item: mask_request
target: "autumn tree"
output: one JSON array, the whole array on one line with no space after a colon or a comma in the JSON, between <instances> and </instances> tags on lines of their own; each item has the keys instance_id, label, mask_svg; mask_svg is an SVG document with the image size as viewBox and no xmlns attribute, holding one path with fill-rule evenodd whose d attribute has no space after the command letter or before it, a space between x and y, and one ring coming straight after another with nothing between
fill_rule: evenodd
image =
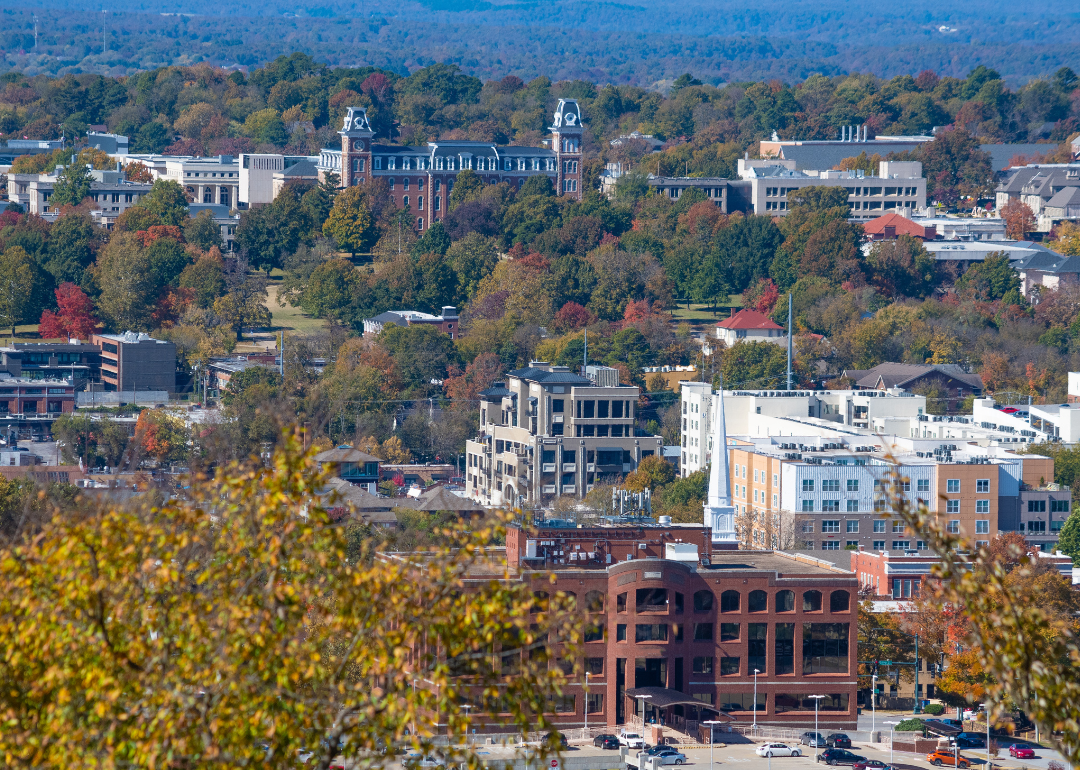
<instances>
[{"instance_id":1,"label":"autumn tree","mask_svg":"<svg viewBox=\"0 0 1080 770\"><path fill-rule=\"evenodd\" d=\"M428 551L423 563L377 556L374 539L350 545L348 526L334 526L323 500L312 494L326 485L313 460L290 438L267 465L221 467L213 479L195 478L185 493L162 504L140 499L91 511L63 511L30 537L5 542L0 553L0 638L8 654L0 705L5 721L0 747L10 766L77 767L92 755L95 767L236 767L293 768L301 748L316 750L311 766L326 770L342 745L348 762L395 744L428 754L440 732L448 762L480 768L480 758L464 739L473 725L495 720L523 733L551 728L549 703L568 683L567 675L537 651L558 638L558 659L576 659L584 626L572 598L550 586L542 593L528 580L465 581L473 569L501 569L488 546L503 537L503 519L446 536L444 544Z\"/></svg>"},{"instance_id":2,"label":"autumn tree","mask_svg":"<svg viewBox=\"0 0 1080 770\"><path fill-rule=\"evenodd\" d=\"M654 455L642 459L637 469L627 475L624 484L627 489L637 492L647 489L654 490L674 480L676 473L675 466L659 456Z\"/></svg>"},{"instance_id":3,"label":"autumn tree","mask_svg":"<svg viewBox=\"0 0 1080 770\"><path fill-rule=\"evenodd\" d=\"M44 339L60 338L64 339L75 338L87 341L97 331L98 321L94 314L93 303L83 290L71 283L65 282L54 291L58 308L56 312L45 310L41 316L38 333Z\"/></svg>"},{"instance_id":4,"label":"autumn tree","mask_svg":"<svg viewBox=\"0 0 1080 770\"><path fill-rule=\"evenodd\" d=\"M1036 224L1035 214L1027 203L1017 199L1012 199L1000 209L1000 214L1006 225L1006 236L1015 240L1024 240L1028 233L1034 231Z\"/></svg>"},{"instance_id":5,"label":"autumn tree","mask_svg":"<svg viewBox=\"0 0 1080 770\"><path fill-rule=\"evenodd\" d=\"M101 291L97 304L100 312L111 328L119 332L149 330L152 305L156 290L148 255L135 234L117 232L103 250L95 267L95 275Z\"/></svg>"},{"instance_id":6,"label":"autumn tree","mask_svg":"<svg viewBox=\"0 0 1080 770\"><path fill-rule=\"evenodd\" d=\"M0 257L0 324L11 328L11 337L15 336L15 328L18 324L30 322L39 316L44 305L51 279L34 258L18 245L7 249Z\"/></svg>"},{"instance_id":7,"label":"autumn tree","mask_svg":"<svg viewBox=\"0 0 1080 770\"><path fill-rule=\"evenodd\" d=\"M323 226L323 232L326 237L334 239L340 247L355 256L356 252L368 252L378 240L378 232L367 200L362 188L355 186L345 189L336 195L333 207Z\"/></svg>"}]
</instances>

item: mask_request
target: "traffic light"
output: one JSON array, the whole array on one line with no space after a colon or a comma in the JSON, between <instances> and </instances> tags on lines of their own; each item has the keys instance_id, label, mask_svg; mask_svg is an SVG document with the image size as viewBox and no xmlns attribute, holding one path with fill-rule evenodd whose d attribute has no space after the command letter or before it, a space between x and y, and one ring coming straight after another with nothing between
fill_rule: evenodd
<instances>
[{"instance_id":1,"label":"traffic light","mask_svg":"<svg viewBox=\"0 0 1080 770\"><path fill-rule=\"evenodd\" d=\"M873 664L872 671L872 675L876 676L879 672L878 661L875 660Z\"/></svg>"}]
</instances>

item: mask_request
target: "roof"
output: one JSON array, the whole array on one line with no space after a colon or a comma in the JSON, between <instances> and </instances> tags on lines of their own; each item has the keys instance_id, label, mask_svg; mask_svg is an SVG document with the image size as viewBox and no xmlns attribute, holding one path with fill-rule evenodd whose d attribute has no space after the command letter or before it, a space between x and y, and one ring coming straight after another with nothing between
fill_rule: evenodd
<instances>
[{"instance_id":1,"label":"roof","mask_svg":"<svg viewBox=\"0 0 1080 770\"><path fill-rule=\"evenodd\" d=\"M397 313L390 311L386 311L370 319L364 319L369 321L378 322L384 324L390 323L404 326L408 325L407 319L403 316Z\"/></svg>"},{"instance_id":2,"label":"roof","mask_svg":"<svg viewBox=\"0 0 1080 770\"><path fill-rule=\"evenodd\" d=\"M1080 204L1080 187L1076 186L1069 186L1059 190L1044 204L1048 207L1064 207L1070 205L1076 205Z\"/></svg>"},{"instance_id":3,"label":"roof","mask_svg":"<svg viewBox=\"0 0 1080 770\"><path fill-rule=\"evenodd\" d=\"M992 168L996 172L1007 168L1011 159L1017 155L1030 155L1037 154L1044 155L1057 149L1058 145L1054 143L1015 143L1011 144L981 144L979 148L990 155Z\"/></svg>"},{"instance_id":4,"label":"roof","mask_svg":"<svg viewBox=\"0 0 1080 770\"><path fill-rule=\"evenodd\" d=\"M869 156L877 154L884 158L890 153L914 150L924 143L920 141L875 141L866 142L841 142L817 144L783 145L780 151L783 158L796 161L796 169L801 170L814 169L818 170L831 169L847 157L855 157L864 151Z\"/></svg>"},{"instance_id":5,"label":"roof","mask_svg":"<svg viewBox=\"0 0 1080 770\"><path fill-rule=\"evenodd\" d=\"M580 385L593 385L592 381L587 378L564 371L552 371L531 367L526 367L506 373L510 376L520 379L541 382Z\"/></svg>"},{"instance_id":6,"label":"roof","mask_svg":"<svg viewBox=\"0 0 1080 770\"><path fill-rule=\"evenodd\" d=\"M758 329L763 330L784 330L782 327L760 312L748 309L744 309L735 313L729 318L717 323L718 327L727 329L744 330Z\"/></svg>"},{"instance_id":7,"label":"roof","mask_svg":"<svg viewBox=\"0 0 1080 770\"><path fill-rule=\"evenodd\" d=\"M480 504L450 492L445 486L439 485L426 491L414 500L410 500L410 505L417 510L428 511L459 511L463 512L474 511L481 512L486 509Z\"/></svg>"},{"instance_id":8,"label":"roof","mask_svg":"<svg viewBox=\"0 0 1080 770\"><path fill-rule=\"evenodd\" d=\"M497 382L487 389L480 391L478 395L484 397L497 398L506 397L514 395L512 391L505 387L505 383Z\"/></svg>"},{"instance_id":9,"label":"roof","mask_svg":"<svg viewBox=\"0 0 1080 770\"><path fill-rule=\"evenodd\" d=\"M897 236L905 234L921 238L926 237L926 231L924 227L894 212L891 212L863 224L864 232L871 235L884 234L886 227L893 227Z\"/></svg>"},{"instance_id":10,"label":"roof","mask_svg":"<svg viewBox=\"0 0 1080 770\"><path fill-rule=\"evenodd\" d=\"M319 173L315 163L309 160L305 159L298 162L281 172L284 177L289 178L300 178L317 177Z\"/></svg>"},{"instance_id":11,"label":"roof","mask_svg":"<svg viewBox=\"0 0 1080 770\"><path fill-rule=\"evenodd\" d=\"M325 487L318 492L324 503L347 508L357 517L371 523L385 524L397 522L397 517L392 511L398 501L392 498L386 498L371 494L362 488L343 479L335 477L327 480Z\"/></svg>"},{"instance_id":12,"label":"roof","mask_svg":"<svg viewBox=\"0 0 1080 770\"><path fill-rule=\"evenodd\" d=\"M661 708L679 704L694 704L702 702L695 699L693 695L676 690L662 687L639 687L625 690L625 696L633 698L643 697L649 700L650 705ZM737 721L736 718L724 712L719 712L718 716L712 717L717 721L725 721L730 722Z\"/></svg>"},{"instance_id":13,"label":"roof","mask_svg":"<svg viewBox=\"0 0 1080 770\"><path fill-rule=\"evenodd\" d=\"M353 463L382 462L381 459L347 445L342 445L332 449L321 452L315 456L316 461L323 463L336 463L351 462Z\"/></svg>"},{"instance_id":14,"label":"roof","mask_svg":"<svg viewBox=\"0 0 1080 770\"><path fill-rule=\"evenodd\" d=\"M1028 241L991 241L987 240L971 241L927 241L923 247L938 260L959 261L980 261L995 253L1004 253L1015 266L1036 254L1055 255L1057 254L1041 244Z\"/></svg>"},{"instance_id":15,"label":"roof","mask_svg":"<svg viewBox=\"0 0 1080 770\"><path fill-rule=\"evenodd\" d=\"M1062 255L1047 249L1034 251L1018 259L1012 261L1012 265L1018 272L1035 271L1056 274L1080 274L1080 257Z\"/></svg>"},{"instance_id":16,"label":"roof","mask_svg":"<svg viewBox=\"0 0 1080 770\"><path fill-rule=\"evenodd\" d=\"M936 371L973 387L981 389L983 384L979 375L966 372L955 364L908 364L888 362L864 371L862 376L856 382L856 386L862 388L885 388L902 387L918 379Z\"/></svg>"}]
</instances>

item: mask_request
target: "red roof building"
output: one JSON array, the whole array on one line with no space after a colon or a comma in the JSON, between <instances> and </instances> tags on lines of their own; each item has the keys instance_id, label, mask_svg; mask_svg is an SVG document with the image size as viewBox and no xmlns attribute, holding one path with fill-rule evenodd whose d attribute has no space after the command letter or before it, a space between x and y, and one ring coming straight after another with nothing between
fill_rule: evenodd
<instances>
[{"instance_id":1,"label":"red roof building","mask_svg":"<svg viewBox=\"0 0 1080 770\"><path fill-rule=\"evenodd\" d=\"M739 340L751 342L758 341L764 341L777 343L786 342L786 336L782 327L763 314L754 310L745 309L734 313L730 318L717 323L717 338L724 340L729 347Z\"/></svg>"},{"instance_id":2,"label":"red roof building","mask_svg":"<svg viewBox=\"0 0 1080 770\"><path fill-rule=\"evenodd\" d=\"M874 241L883 240L892 240L901 235L909 235L924 241L935 239L937 235L935 226L924 227L896 213L891 212L865 223L863 227L867 238Z\"/></svg>"}]
</instances>

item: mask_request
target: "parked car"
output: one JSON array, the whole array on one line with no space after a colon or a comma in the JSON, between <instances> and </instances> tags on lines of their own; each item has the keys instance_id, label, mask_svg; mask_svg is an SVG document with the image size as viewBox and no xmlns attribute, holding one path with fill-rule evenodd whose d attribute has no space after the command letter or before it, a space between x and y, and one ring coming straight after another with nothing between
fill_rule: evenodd
<instances>
[{"instance_id":1,"label":"parked car","mask_svg":"<svg viewBox=\"0 0 1080 770\"><path fill-rule=\"evenodd\" d=\"M619 740L614 734L602 734L594 738L593 745L605 749L618 749L620 745Z\"/></svg>"},{"instance_id":2,"label":"parked car","mask_svg":"<svg viewBox=\"0 0 1080 770\"><path fill-rule=\"evenodd\" d=\"M408 770L445 770L445 763L441 758L436 755L423 755L414 752L406 756L403 765Z\"/></svg>"},{"instance_id":3,"label":"parked car","mask_svg":"<svg viewBox=\"0 0 1080 770\"><path fill-rule=\"evenodd\" d=\"M684 765L687 761L687 756L675 750L658 752L654 757L660 760L660 765Z\"/></svg>"},{"instance_id":4,"label":"parked car","mask_svg":"<svg viewBox=\"0 0 1080 770\"><path fill-rule=\"evenodd\" d=\"M789 756L793 757L797 757L801 756L801 752L798 748L789 746L783 743L767 743L758 746L755 751L758 756L767 757L785 757Z\"/></svg>"},{"instance_id":5,"label":"parked car","mask_svg":"<svg viewBox=\"0 0 1080 770\"><path fill-rule=\"evenodd\" d=\"M623 729L619 733L617 737L620 744L631 748L644 749L645 745L644 741L640 734Z\"/></svg>"},{"instance_id":6,"label":"parked car","mask_svg":"<svg viewBox=\"0 0 1080 770\"><path fill-rule=\"evenodd\" d=\"M846 734L838 733L834 733L827 736L825 742L827 747L836 748L851 748L851 743L850 739Z\"/></svg>"},{"instance_id":7,"label":"parked car","mask_svg":"<svg viewBox=\"0 0 1080 770\"><path fill-rule=\"evenodd\" d=\"M854 763L852 766L852 770L894 770L891 765L875 759L868 759L863 761Z\"/></svg>"},{"instance_id":8,"label":"parked car","mask_svg":"<svg viewBox=\"0 0 1080 770\"><path fill-rule=\"evenodd\" d=\"M658 745L647 747L644 752L640 753L650 756L656 756L667 753L678 753L678 749L673 746L664 744L658 744Z\"/></svg>"},{"instance_id":9,"label":"parked car","mask_svg":"<svg viewBox=\"0 0 1080 770\"><path fill-rule=\"evenodd\" d=\"M954 736L950 737L950 745L955 745L961 748L985 748L985 741L983 737L977 734L968 732L961 732Z\"/></svg>"},{"instance_id":10,"label":"parked car","mask_svg":"<svg viewBox=\"0 0 1080 770\"><path fill-rule=\"evenodd\" d=\"M858 762L865 761L866 757L855 754L845 749L833 748L829 748L817 755L817 761L823 761L830 765L853 765Z\"/></svg>"},{"instance_id":11,"label":"parked car","mask_svg":"<svg viewBox=\"0 0 1080 770\"><path fill-rule=\"evenodd\" d=\"M970 767L970 761L962 755L958 755L951 751L945 750L938 750L927 754L926 761L935 766L939 767L943 765L955 766L961 768L966 768Z\"/></svg>"},{"instance_id":12,"label":"parked car","mask_svg":"<svg viewBox=\"0 0 1080 770\"><path fill-rule=\"evenodd\" d=\"M1030 759L1036 758L1035 752L1030 746L1018 744L1009 745L1008 751L1010 756L1015 758Z\"/></svg>"},{"instance_id":13,"label":"parked car","mask_svg":"<svg viewBox=\"0 0 1080 770\"><path fill-rule=\"evenodd\" d=\"M556 749L561 750L569 748L569 744L567 738L563 734L556 732L552 732L543 737L540 744L547 749Z\"/></svg>"},{"instance_id":14,"label":"parked car","mask_svg":"<svg viewBox=\"0 0 1080 770\"><path fill-rule=\"evenodd\" d=\"M809 731L803 733L800 740L801 744L817 748L826 746L825 739L817 732Z\"/></svg>"}]
</instances>

